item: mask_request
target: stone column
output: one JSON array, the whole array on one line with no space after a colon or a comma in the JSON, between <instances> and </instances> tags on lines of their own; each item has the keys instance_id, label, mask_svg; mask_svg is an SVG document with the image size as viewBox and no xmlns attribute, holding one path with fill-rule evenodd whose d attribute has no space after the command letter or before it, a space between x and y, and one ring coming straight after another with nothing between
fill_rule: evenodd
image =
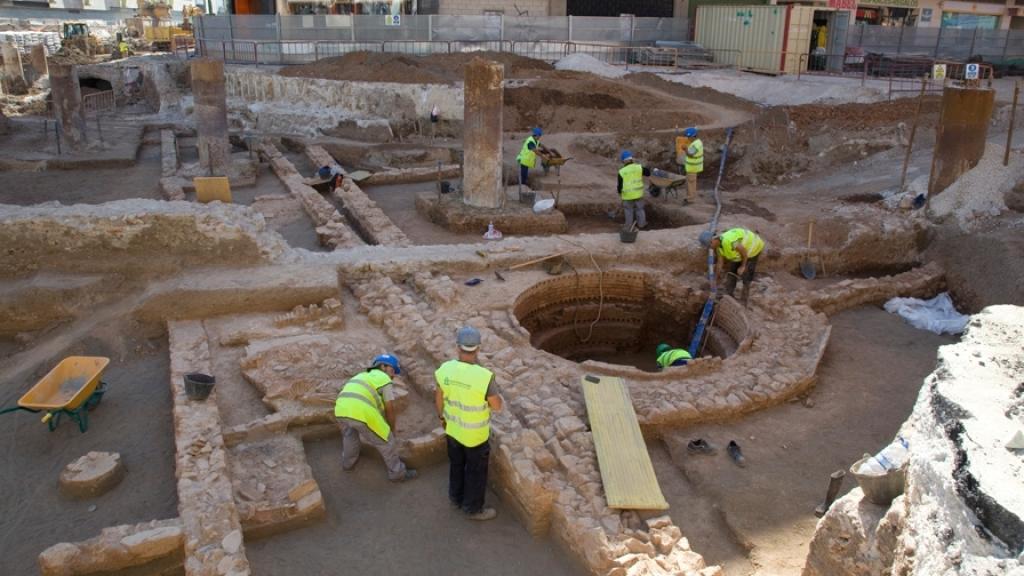
<instances>
[{"instance_id":1,"label":"stone column","mask_svg":"<svg viewBox=\"0 0 1024 576\"><path fill-rule=\"evenodd\" d=\"M38 78L48 75L47 58L47 52L44 44L37 44L31 48L30 57L30 63Z\"/></svg>"},{"instance_id":2,"label":"stone column","mask_svg":"<svg viewBox=\"0 0 1024 576\"><path fill-rule=\"evenodd\" d=\"M197 128L200 165L206 173L221 176L226 175L231 162L231 149L228 136L226 94L223 64L221 60L206 58L192 60L191 69L192 87L194 99L194 116Z\"/></svg>"},{"instance_id":3,"label":"stone column","mask_svg":"<svg viewBox=\"0 0 1024 576\"><path fill-rule=\"evenodd\" d=\"M76 66L51 60L48 67L50 74L50 85L55 117L60 126L62 142L73 149L78 148L85 144L85 123L82 108L81 93Z\"/></svg>"},{"instance_id":4,"label":"stone column","mask_svg":"<svg viewBox=\"0 0 1024 576\"><path fill-rule=\"evenodd\" d=\"M9 94L16 95L21 95L27 93L27 84L25 80L20 53L15 45L11 43L4 43L1 47L4 64L4 72L6 88Z\"/></svg>"},{"instance_id":5,"label":"stone column","mask_svg":"<svg viewBox=\"0 0 1024 576\"><path fill-rule=\"evenodd\" d=\"M502 178L503 84L504 69L502 64L475 58L465 67L464 110L464 125L463 129L464 151L463 182L465 203L470 206L486 208L501 208L504 194Z\"/></svg>"},{"instance_id":6,"label":"stone column","mask_svg":"<svg viewBox=\"0 0 1024 576\"><path fill-rule=\"evenodd\" d=\"M965 172L977 165L984 153L988 129L994 105L995 90L954 87L946 87L943 92L942 107L928 190L929 197L941 192L954 182Z\"/></svg>"}]
</instances>

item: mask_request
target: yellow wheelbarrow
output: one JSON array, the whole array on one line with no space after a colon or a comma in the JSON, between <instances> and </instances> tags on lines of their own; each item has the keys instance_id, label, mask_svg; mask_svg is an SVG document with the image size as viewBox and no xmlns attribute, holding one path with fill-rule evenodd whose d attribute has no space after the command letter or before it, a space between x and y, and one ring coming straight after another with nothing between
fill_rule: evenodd
<instances>
[{"instance_id":1,"label":"yellow wheelbarrow","mask_svg":"<svg viewBox=\"0 0 1024 576\"><path fill-rule=\"evenodd\" d=\"M686 176L665 171L658 169L653 169L649 177L650 187L648 191L652 197L659 197L663 191L666 197L673 196L678 197L678 189L686 185Z\"/></svg>"},{"instance_id":2,"label":"yellow wheelbarrow","mask_svg":"<svg viewBox=\"0 0 1024 576\"><path fill-rule=\"evenodd\" d=\"M78 424L81 432L88 430L88 411L96 407L100 402L108 386L99 379L111 360L104 357L90 357L72 356L64 359L20 398L17 406L0 410L0 414L21 410L34 413L45 412L41 422L47 423L50 431L56 430L62 415L67 415Z\"/></svg>"}]
</instances>

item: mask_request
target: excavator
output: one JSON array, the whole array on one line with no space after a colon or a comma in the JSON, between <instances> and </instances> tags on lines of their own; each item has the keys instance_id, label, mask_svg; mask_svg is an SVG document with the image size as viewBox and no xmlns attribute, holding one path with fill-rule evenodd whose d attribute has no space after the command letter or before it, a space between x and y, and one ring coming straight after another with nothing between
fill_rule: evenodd
<instances>
[{"instance_id":1,"label":"excavator","mask_svg":"<svg viewBox=\"0 0 1024 576\"><path fill-rule=\"evenodd\" d=\"M81 22L73 21L63 22L61 33L62 47L63 50L74 49L86 55L93 55L100 52L100 47L99 42L90 32L88 24Z\"/></svg>"},{"instance_id":2,"label":"excavator","mask_svg":"<svg viewBox=\"0 0 1024 576\"><path fill-rule=\"evenodd\" d=\"M173 37L179 35L188 35L191 25L189 21L189 29L173 25L170 14L171 6L167 3L160 0L140 2L135 17L130 19L127 23L131 35L143 39L155 50L166 51L171 48ZM187 23L195 13L195 6L185 6L183 12L187 14L185 19Z\"/></svg>"}]
</instances>

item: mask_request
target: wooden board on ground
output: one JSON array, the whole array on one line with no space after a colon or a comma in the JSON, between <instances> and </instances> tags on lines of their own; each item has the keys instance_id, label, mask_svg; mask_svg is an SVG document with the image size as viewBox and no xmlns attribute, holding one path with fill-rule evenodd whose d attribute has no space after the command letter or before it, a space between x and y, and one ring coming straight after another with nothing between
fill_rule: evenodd
<instances>
[{"instance_id":1,"label":"wooden board on ground","mask_svg":"<svg viewBox=\"0 0 1024 576\"><path fill-rule=\"evenodd\" d=\"M618 509L664 510L670 508L660 489L636 416L625 382L619 377L584 376L581 381L594 440L608 507Z\"/></svg>"},{"instance_id":2,"label":"wooden board on ground","mask_svg":"<svg viewBox=\"0 0 1024 576\"><path fill-rule=\"evenodd\" d=\"M227 177L194 177L193 182L196 192L197 202L206 203L217 200L227 203L231 203L232 199L229 181Z\"/></svg>"}]
</instances>

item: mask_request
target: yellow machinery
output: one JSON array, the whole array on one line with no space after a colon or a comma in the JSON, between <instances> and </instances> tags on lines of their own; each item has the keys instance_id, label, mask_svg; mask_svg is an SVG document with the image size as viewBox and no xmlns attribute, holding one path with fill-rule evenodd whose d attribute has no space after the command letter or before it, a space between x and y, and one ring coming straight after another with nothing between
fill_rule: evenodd
<instances>
[{"instance_id":1,"label":"yellow machinery","mask_svg":"<svg viewBox=\"0 0 1024 576\"><path fill-rule=\"evenodd\" d=\"M155 50L169 50L172 45L172 38L177 35L188 35L189 31L183 27L173 25L170 18L170 5L160 2L145 2L140 4L135 18L129 24L129 29L133 31L136 36L142 38Z\"/></svg>"},{"instance_id":2,"label":"yellow machinery","mask_svg":"<svg viewBox=\"0 0 1024 576\"><path fill-rule=\"evenodd\" d=\"M98 40L91 35L88 25L83 22L64 22L61 30L62 48L67 49L73 48L85 54L90 55L96 54L100 52L100 48Z\"/></svg>"}]
</instances>

